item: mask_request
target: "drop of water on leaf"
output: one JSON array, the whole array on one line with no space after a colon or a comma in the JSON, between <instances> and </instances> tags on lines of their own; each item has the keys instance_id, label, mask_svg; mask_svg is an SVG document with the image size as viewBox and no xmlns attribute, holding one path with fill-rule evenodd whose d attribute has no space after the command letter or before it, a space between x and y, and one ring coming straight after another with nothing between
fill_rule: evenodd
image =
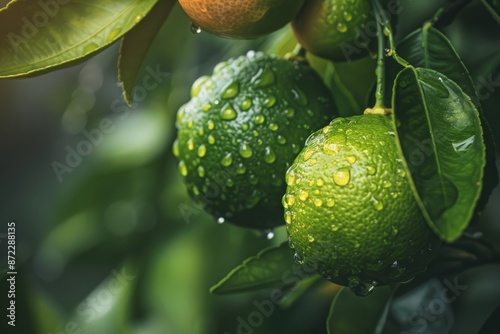
<instances>
[{"instance_id":1,"label":"drop of water on leaf","mask_svg":"<svg viewBox=\"0 0 500 334\"><path fill-rule=\"evenodd\" d=\"M183 176L187 176L188 172L187 167L184 161L182 159L179 163L178 167L179 173Z\"/></svg>"},{"instance_id":2,"label":"drop of water on leaf","mask_svg":"<svg viewBox=\"0 0 500 334\"><path fill-rule=\"evenodd\" d=\"M344 33L347 31L347 26L343 23L339 22L336 27L339 32Z\"/></svg>"},{"instance_id":3,"label":"drop of water on leaf","mask_svg":"<svg viewBox=\"0 0 500 334\"><path fill-rule=\"evenodd\" d=\"M240 146L239 151L240 155L244 158L250 158L253 154L253 152L251 148L248 144L244 143L243 142Z\"/></svg>"},{"instance_id":4,"label":"drop of water on leaf","mask_svg":"<svg viewBox=\"0 0 500 334\"><path fill-rule=\"evenodd\" d=\"M275 235L272 229L267 229L262 231L262 235L268 240L269 240L273 239Z\"/></svg>"},{"instance_id":5,"label":"drop of water on leaf","mask_svg":"<svg viewBox=\"0 0 500 334\"><path fill-rule=\"evenodd\" d=\"M197 172L199 176L199 177L203 178L205 175L205 170L203 166L198 166L197 171Z\"/></svg>"},{"instance_id":6,"label":"drop of water on leaf","mask_svg":"<svg viewBox=\"0 0 500 334\"><path fill-rule=\"evenodd\" d=\"M231 165L232 163L232 157L231 153L228 153L227 155L223 157L221 161L221 165L227 167Z\"/></svg>"},{"instance_id":7,"label":"drop of water on leaf","mask_svg":"<svg viewBox=\"0 0 500 334\"><path fill-rule=\"evenodd\" d=\"M275 162L276 158L276 156L274 152L271 147L267 146L265 149L264 161L269 164L271 164Z\"/></svg>"},{"instance_id":8,"label":"drop of water on leaf","mask_svg":"<svg viewBox=\"0 0 500 334\"><path fill-rule=\"evenodd\" d=\"M220 216L217 220L218 225L219 224L223 224L225 222L225 218L221 217Z\"/></svg>"},{"instance_id":9,"label":"drop of water on leaf","mask_svg":"<svg viewBox=\"0 0 500 334\"><path fill-rule=\"evenodd\" d=\"M350 289L355 295L363 297L367 296L372 292L376 285L376 282L365 282L361 281L358 277L350 277L348 278L349 282L349 287Z\"/></svg>"}]
</instances>

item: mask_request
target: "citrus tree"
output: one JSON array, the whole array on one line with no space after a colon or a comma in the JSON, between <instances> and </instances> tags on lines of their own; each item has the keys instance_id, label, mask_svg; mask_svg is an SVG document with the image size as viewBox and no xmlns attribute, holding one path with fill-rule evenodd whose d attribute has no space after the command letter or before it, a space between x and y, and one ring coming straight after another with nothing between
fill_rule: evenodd
<instances>
[{"instance_id":1,"label":"citrus tree","mask_svg":"<svg viewBox=\"0 0 500 334\"><path fill-rule=\"evenodd\" d=\"M193 64L204 63L198 79L189 83L180 79L166 92L174 101L176 134L168 154L176 158L176 171L192 201L177 207L184 220L201 211L210 215L207 220L246 231L259 231L245 242L264 239L267 244L261 251L243 261L209 290L214 296L266 290L269 298L254 302L255 311L247 317L238 317L233 326L238 333L257 333L279 305L285 308L325 294L332 302L321 331L331 333L436 333L460 330L449 319L462 314L450 306L467 287L458 283L457 274L500 262L499 241L482 234L487 230L482 215L498 182L494 142L498 135L498 71L500 63L500 2L493 0L463 0L414 3L410 0L252 0L238 1L188 0L27 1L13 0L0 9L0 79L36 76L80 64L119 41L118 78L125 103L113 103L120 114L138 105L157 84L138 80L145 73L159 81L170 76L147 62L150 46L157 42L172 52L171 63L185 57ZM498 325L499 302L486 308L475 329L487 334ZM55 174L60 180L72 171L69 162L51 164ZM205 64L218 47L228 49L227 57ZM218 242L215 246L228 253L247 245ZM193 45L185 45L187 38L174 38L174 29L190 32ZM190 25L163 26L180 18L190 21ZM309 334L318 330L315 317L314 323L300 328ZM423 310L410 309L415 300L425 304ZM190 68L170 69L178 78ZM309 318L296 315L296 320L308 324ZM89 142L98 138L97 132L89 132ZM219 265L229 271L229 267L220 256ZM103 134L112 126L100 123ZM183 99L175 99L180 90ZM160 196L158 191L147 196Z\"/></svg>"}]
</instances>

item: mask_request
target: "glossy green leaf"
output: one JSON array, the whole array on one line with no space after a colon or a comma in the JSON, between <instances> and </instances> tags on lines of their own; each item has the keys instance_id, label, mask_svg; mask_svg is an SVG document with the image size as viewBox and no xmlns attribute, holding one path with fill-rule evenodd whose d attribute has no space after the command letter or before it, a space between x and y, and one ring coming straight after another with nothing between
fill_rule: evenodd
<instances>
[{"instance_id":1,"label":"glossy green leaf","mask_svg":"<svg viewBox=\"0 0 500 334\"><path fill-rule=\"evenodd\" d=\"M272 247L264 249L255 256L250 257L234 269L224 278L218 283L210 289L210 293L222 294L226 294L293 285L301 279L306 277L312 274L312 270L304 270L309 268L301 267L294 262L294 251L289 247L287 242L286 242L277 247Z\"/></svg>"},{"instance_id":2,"label":"glossy green leaf","mask_svg":"<svg viewBox=\"0 0 500 334\"><path fill-rule=\"evenodd\" d=\"M500 1L498 0L482 0L483 3L492 15L495 20L499 23L500 23Z\"/></svg>"},{"instance_id":3,"label":"glossy green leaf","mask_svg":"<svg viewBox=\"0 0 500 334\"><path fill-rule=\"evenodd\" d=\"M483 170L485 165L485 149L478 111L470 99L458 85L441 73L429 69L408 67L400 72L394 84L393 101L394 114L397 126L398 147L405 158L415 196L428 223L441 238L447 241L452 241L459 237L470 221L482 187Z\"/></svg>"},{"instance_id":4,"label":"glossy green leaf","mask_svg":"<svg viewBox=\"0 0 500 334\"><path fill-rule=\"evenodd\" d=\"M362 110L358 103L352 94L347 88L344 84L333 63L329 62L325 70L325 81L327 85L330 89L334 97L338 112L339 116L343 117L347 117L360 114Z\"/></svg>"},{"instance_id":5,"label":"glossy green leaf","mask_svg":"<svg viewBox=\"0 0 500 334\"><path fill-rule=\"evenodd\" d=\"M458 54L447 37L438 30L429 25L427 25L407 36L398 46L398 53L415 67L423 67L432 69L445 75L456 83L472 100L479 112L484 134L484 139L487 150L484 186L480 201L476 210L482 210L486 204L493 190L498 183L498 172L495 163L495 154L492 133L482 113L480 99L478 95L473 81L466 67L461 60Z\"/></svg>"},{"instance_id":6,"label":"glossy green leaf","mask_svg":"<svg viewBox=\"0 0 500 334\"><path fill-rule=\"evenodd\" d=\"M0 78L21 76L46 72L83 59L109 46L142 20L145 15L149 12L157 0L124 0L120 1L106 0L99 0L71 1L65 0L49 1L27 0L10 2L7 7L0 9Z\"/></svg>"},{"instance_id":7,"label":"glossy green leaf","mask_svg":"<svg viewBox=\"0 0 500 334\"><path fill-rule=\"evenodd\" d=\"M337 294L332 303L327 321L327 328L328 334L372 333L376 332L377 328L380 327L380 321L386 314L386 305L390 302L392 295L390 287L381 287L375 288L371 294L365 297L358 297L346 288L344 288Z\"/></svg>"},{"instance_id":8,"label":"glossy green leaf","mask_svg":"<svg viewBox=\"0 0 500 334\"><path fill-rule=\"evenodd\" d=\"M486 334L498 332L498 331L500 327L500 307L499 305L492 313L488 318L479 331L478 334Z\"/></svg>"},{"instance_id":9,"label":"glossy green leaf","mask_svg":"<svg viewBox=\"0 0 500 334\"><path fill-rule=\"evenodd\" d=\"M119 82L121 83L124 94L125 101L132 106L133 95L132 91L138 76L141 65L148 51L150 46L156 35L169 15L176 1L174 0L159 0L145 18L125 35L121 43L120 50L120 54L118 62L118 68Z\"/></svg>"}]
</instances>

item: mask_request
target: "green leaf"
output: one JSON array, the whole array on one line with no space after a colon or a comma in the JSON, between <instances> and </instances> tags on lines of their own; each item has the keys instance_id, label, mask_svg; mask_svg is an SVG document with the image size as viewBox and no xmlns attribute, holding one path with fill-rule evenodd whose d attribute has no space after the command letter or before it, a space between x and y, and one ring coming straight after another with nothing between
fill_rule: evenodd
<instances>
[{"instance_id":1,"label":"green leaf","mask_svg":"<svg viewBox=\"0 0 500 334\"><path fill-rule=\"evenodd\" d=\"M498 0L482 0L483 3L490 12L495 20L499 23L500 23L500 1Z\"/></svg>"},{"instance_id":2,"label":"green leaf","mask_svg":"<svg viewBox=\"0 0 500 334\"><path fill-rule=\"evenodd\" d=\"M355 295L345 287L337 294L332 303L327 321L327 330L328 334L374 333L380 325L380 319L387 315L387 305L391 300L393 293L389 287L375 288L371 294L365 297L359 297Z\"/></svg>"},{"instance_id":3,"label":"green leaf","mask_svg":"<svg viewBox=\"0 0 500 334\"><path fill-rule=\"evenodd\" d=\"M169 15L176 1L174 0L158 0L158 1L144 19L126 34L122 40L120 48L120 54L118 62L118 68L119 82L121 83L124 94L125 101L132 106L133 98L132 91L138 76L141 65L145 57L154 38Z\"/></svg>"},{"instance_id":4,"label":"green leaf","mask_svg":"<svg viewBox=\"0 0 500 334\"><path fill-rule=\"evenodd\" d=\"M394 83L393 105L397 126L398 145L401 153L405 158L415 196L428 223L441 238L447 241L452 241L458 238L469 223L482 188L482 180L485 163L485 149L478 111L470 99L458 85L441 73L429 69L408 67L400 72Z\"/></svg>"},{"instance_id":5,"label":"green leaf","mask_svg":"<svg viewBox=\"0 0 500 334\"><path fill-rule=\"evenodd\" d=\"M294 263L293 251L286 242L279 246L267 248L258 253L258 254L247 259L240 265L235 268L224 278L210 289L210 293L222 294L226 294L278 287L288 286L293 285L312 273L312 269L308 274L304 267L300 275L292 274L302 267Z\"/></svg>"},{"instance_id":6,"label":"green leaf","mask_svg":"<svg viewBox=\"0 0 500 334\"><path fill-rule=\"evenodd\" d=\"M338 112L340 117L347 117L360 114L361 108L356 100L352 94L347 88L344 84L340 76L332 62L328 62L325 71L325 83L330 89L335 99L335 103L337 107Z\"/></svg>"},{"instance_id":7,"label":"green leaf","mask_svg":"<svg viewBox=\"0 0 500 334\"><path fill-rule=\"evenodd\" d=\"M74 62L82 60L109 46L143 19L157 0L128 0L116 1L112 0L52 1L27 0L10 2L7 7L0 9L0 78L12 77L43 73Z\"/></svg>"},{"instance_id":8,"label":"green leaf","mask_svg":"<svg viewBox=\"0 0 500 334\"><path fill-rule=\"evenodd\" d=\"M482 210L485 206L493 190L498 183L498 172L495 163L495 151L492 133L483 114L479 98L473 81L468 71L448 38L438 30L427 24L424 28L416 30L405 38L398 46L398 53L415 67L423 67L432 69L445 75L456 83L472 100L479 112L484 134L484 139L487 150L484 186L480 201L477 210Z\"/></svg>"}]
</instances>

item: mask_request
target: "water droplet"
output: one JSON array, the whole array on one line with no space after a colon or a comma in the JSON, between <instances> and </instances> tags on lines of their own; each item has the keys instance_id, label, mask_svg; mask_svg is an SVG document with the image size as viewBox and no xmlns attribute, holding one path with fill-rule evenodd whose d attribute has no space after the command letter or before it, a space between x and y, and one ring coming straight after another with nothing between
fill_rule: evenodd
<instances>
[{"instance_id":1,"label":"water droplet","mask_svg":"<svg viewBox=\"0 0 500 334\"><path fill-rule=\"evenodd\" d=\"M295 184L296 178L295 173L291 172L288 172L286 175L285 180L287 184L287 185L292 186Z\"/></svg>"},{"instance_id":2,"label":"water droplet","mask_svg":"<svg viewBox=\"0 0 500 334\"><path fill-rule=\"evenodd\" d=\"M90 43L84 47L83 53L86 54L91 52L97 49L98 49L99 46L95 43L91 42L93 43Z\"/></svg>"},{"instance_id":3,"label":"water droplet","mask_svg":"<svg viewBox=\"0 0 500 334\"><path fill-rule=\"evenodd\" d=\"M239 83L236 81L230 81L224 88L223 86L223 91L221 95L222 98L225 99L231 99L235 97L239 94Z\"/></svg>"},{"instance_id":4,"label":"water droplet","mask_svg":"<svg viewBox=\"0 0 500 334\"><path fill-rule=\"evenodd\" d=\"M192 189L194 195L197 196L200 194L199 189L195 186L193 186Z\"/></svg>"},{"instance_id":5,"label":"water droplet","mask_svg":"<svg viewBox=\"0 0 500 334\"><path fill-rule=\"evenodd\" d=\"M250 82L251 83L253 84L258 88L266 87L273 84L275 81L275 76L274 72L268 69L266 69L260 68L257 73L253 76Z\"/></svg>"},{"instance_id":6,"label":"water droplet","mask_svg":"<svg viewBox=\"0 0 500 334\"><path fill-rule=\"evenodd\" d=\"M386 189L391 187L392 185L392 183L388 181L383 181L382 186L383 188L387 188Z\"/></svg>"},{"instance_id":7,"label":"water droplet","mask_svg":"<svg viewBox=\"0 0 500 334\"><path fill-rule=\"evenodd\" d=\"M350 170L347 168L340 168L334 173L333 180L336 184L340 186L344 186L348 184L350 180Z\"/></svg>"},{"instance_id":8,"label":"water droplet","mask_svg":"<svg viewBox=\"0 0 500 334\"><path fill-rule=\"evenodd\" d=\"M216 73L220 71L224 68L228 66L230 64L226 61L223 61L219 63L214 67L213 72Z\"/></svg>"},{"instance_id":9,"label":"water droplet","mask_svg":"<svg viewBox=\"0 0 500 334\"><path fill-rule=\"evenodd\" d=\"M247 111L248 110L252 107L252 103L251 99L247 98L246 98L241 102L240 107L243 111Z\"/></svg>"},{"instance_id":10,"label":"water droplet","mask_svg":"<svg viewBox=\"0 0 500 334\"><path fill-rule=\"evenodd\" d=\"M208 143L212 145L215 143L215 137L213 135L209 135L208 138Z\"/></svg>"},{"instance_id":11,"label":"water droplet","mask_svg":"<svg viewBox=\"0 0 500 334\"><path fill-rule=\"evenodd\" d=\"M192 138L188 139L187 144L188 151L189 150L191 151L194 150L194 141Z\"/></svg>"},{"instance_id":12,"label":"water droplet","mask_svg":"<svg viewBox=\"0 0 500 334\"><path fill-rule=\"evenodd\" d=\"M373 206L377 211L381 211L384 207L383 203L378 200L374 197L372 196L370 200L371 200Z\"/></svg>"},{"instance_id":13,"label":"water droplet","mask_svg":"<svg viewBox=\"0 0 500 334\"><path fill-rule=\"evenodd\" d=\"M229 153L227 154L223 157L221 161L221 165L227 167L231 165L232 163L232 155L233 154Z\"/></svg>"},{"instance_id":14,"label":"water droplet","mask_svg":"<svg viewBox=\"0 0 500 334\"><path fill-rule=\"evenodd\" d=\"M406 172L404 170L400 169L399 168L397 172L398 176L403 177L407 176L406 175Z\"/></svg>"},{"instance_id":15,"label":"water droplet","mask_svg":"<svg viewBox=\"0 0 500 334\"><path fill-rule=\"evenodd\" d=\"M304 161L307 161L315 152L316 151L314 147L310 147L312 148L308 148L304 153L303 158Z\"/></svg>"},{"instance_id":16,"label":"water droplet","mask_svg":"<svg viewBox=\"0 0 500 334\"><path fill-rule=\"evenodd\" d=\"M291 90L293 97L300 105L305 106L309 103L308 102L306 95L303 93L304 92L297 87Z\"/></svg>"},{"instance_id":17,"label":"water droplet","mask_svg":"<svg viewBox=\"0 0 500 334\"><path fill-rule=\"evenodd\" d=\"M293 243L292 237L290 235L288 239L288 244L291 249L294 249L295 247Z\"/></svg>"},{"instance_id":18,"label":"water droplet","mask_svg":"<svg viewBox=\"0 0 500 334\"><path fill-rule=\"evenodd\" d=\"M240 175L245 173L246 172L246 168L244 164L240 163L240 165L239 163L236 169L237 174L241 174Z\"/></svg>"},{"instance_id":19,"label":"water droplet","mask_svg":"<svg viewBox=\"0 0 500 334\"><path fill-rule=\"evenodd\" d=\"M294 256L294 260L297 264L301 265L304 264L304 261L300 255L296 252L295 252Z\"/></svg>"},{"instance_id":20,"label":"water droplet","mask_svg":"<svg viewBox=\"0 0 500 334\"><path fill-rule=\"evenodd\" d=\"M284 215L285 221L287 224L291 224L292 222L292 212L287 210Z\"/></svg>"},{"instance_id":21,"label":"water droplet","mask_svg":"<svg viewBox=\"0 0 500 334\"><path fill-rule=\"evenodd\" d=\"M392 235L395 236L398 234L398 229L393 226L392 227Z\"/></svg>"},{"instance_id":22,"label":"water droplet","mask_svg":"<svg viewBox=\"0 0 500 334\"><path fill-rule=\"evenodd\" d=\"M253 122L255 124L261 124L265 122L265 118L264 116L259 114L254 117Z\"/></svg>"},{"instance_id":23,"label":"water droplet","mask_svg":"<svg viewBox=\"0 0 500 334\"><path fill-rule=\"evenodd\" d=\"M264 101L264 105L267 107L273 107L276 103L276 97L274 96L271 96L267 97Z\"/></svg>"},{"instance_id":24,"label":"water droplet","mask_svg":"<svg viewBox=\"0 0 500 334\"><path fill-rule=\"evenodd\" d=\"M269 229L267 229L262 231L262 235L268 240L269 240L273 239L275 234L274 234L273 230Z\"/></svg>"},{"instance_id":25,"label":"water droplet","mask_svg":"<svg viewBox=\"0 0 500 334\"><path fill-rule=\"evenodd\" d=\"M203 178L205 175L205 170L203 166L198 166L197 171L199 177Z\"/></svg>"},{"instance_id":26,"label":"water droplet","mask_svg":"<svg viewBox=\"0 0 500 334\"><path fill-rule=\"evenodd\" d=\"M178 139L176 139L173 144L172 151L173 149L173 153L175 157L179 157L180 154L179 149L179 143Z\"/></svg>"},{"instance_id":27,"label":"water droplet","mask_svg":"<svg viewBox=\"0 0 500 334\"><path fill-rule=\"evenodd\" d=\"M271 164L275 162L276 158L276 156L274 152L271 147L267 146L265 149L264 161L269 164Z\"/></svg>"},{"instance_id":28,"label":"water droplet","mask_svg":"<svg viewBox=\"0 0 500 334\"><path fill-rule=\"evenodd\" d=\"M225 222L225 218L221 217L220 216L217 220L218 225L219 224L223 224Z\"/></svg>"},{"instance_id":29,"label":"water droplet","mask_svg":"<svg viewBox=\"0 0 500 334\"><path fill-rule=\"evenodd\" d=\"M339 32L344 33L347 31L347 26L343 23L339 22L336 27Z\"/></svg>"},{"instance_id":30,"label":"water droplet","mask_svg":"<svg viewBox=\"0 0 500 334\"><path fill-rule=\"evenodd\" d=\"M310 242L314 242L315 238L313 236L309 235L308 236L308 241Z\"/></svg>"},{"instance_id":31,"label":"water droplet","mask_svg":"<svg viewBox=\"0 0 500 334\"><path fill-rule=\"evenodd\" d=\"M316 184L316 185L320 187L324 185L324 183L325 183L323 179L319 178L321 179L317 179Z\"/></svg>"},{"instance_id":32,"label":"water droplet","mask_svg":"<svg viewBox=\"0 0 500 334\"><path fill-rule=\"evenodd\" d=\"M279 127L276 123L270 123L268 127L271 131L277 131Z\"/></svg>"},{"instance_id":33,"label":"water droplet","mask_svg":"<svg viewBox=\"0 0 500 334\"><path fill-rule=\"evenodd\" d=\"M391 266L390 271L390 277L393 278L397 278L401 276L405 273L406 269L406 268L399 265L398 262L399 261L394 261Z\"/></svg>"},{"instance_id":34,"label":"water droplet","mask_svg":"<svg viewBox=\"0 0 500 334\"><path fill-rule=\"evenodd\" d=\"M299 193L299 199L303 201L305 201L308 197L309 194L307 194L309 193L303 190L300 190Z\"/></svg>"},{"instance_id":35,"label":"water droplet","mask_svg":"<svg viewBox=\"0 0 500 334\"><path fill-rule=\"evenodd\" d=\"M178 165L178 169L180 174L183 176L187 176L188 172L187 167L184 161L182 160L181 160Z\"/></svg>"},{"instance_id":36,"label":"water droplet","mask_svg":"<svg viewBox=\"0 0 500 334\"><path fill-rule=\"evenodd\" d=\"M278 135L276 139L278 143L282 145L286 144L286 138L284 136L280 135Z\"/></svg>"},{"instance_id":37,"label":"water droplet","mask_svg":"<svg viewBox=\"0 0 500 334\"><path fill-rule=\"evenodd\" d=\"M199 157L204 157L206 153L206 146L202 144L198 147L198 151L197 152Z\"/></svg>"},{"instance_id":38,"label":"water droplet","mask_svg":"<svg viewBox=\"0 0 500 334\"><path fill-rule=\"evenodd\" d=\"M295 196L291 194L286 194L284 198L285 198L286 203L290 206L293 206L295 203Z\"/></svg>"},{"instance_id":39,"label":"water droplet","mask_svg":"<svg viewBox=\"0 0 500 334\"><path fill-rule=\"evenodd\" d=\"M299 146L296 144L292 143L291 147L292 151L292 153L297 154L300 150L300 146Z\"/></svg>"},{"instance_id":40,"label":"water droplet","mask_svg":"<svg viewBox=\"0 0 500 334\"><path fill-rule=\"evenodd\" d=\"M239 152L242 157L245 158L249 158L252 156L253 152L251 148L248 144L244 143L242 143L239 148Z\"/></svg>"},{"instance_id":41,"label":"water droplet","mask_svg":"<svg viewBox=\"0 0 500 334\"><path fill-rule=\"evenodd\" d=\"M348 22L352 20L352 15L348 12L344 11L343 15L345 20Z\"/></svg>"},{"instance_id":42,"label":"water droplet","mask_svg":"<svg viewBox=\"0 0 500 334\"><path fill-rule=\"evenodd\" d=\"M209 130L213 130L215 127L215 122L214 124L213 120L209 120L207 123L207 127Z\"/></svg>"},{"instance_id":43,"label":"water droplet","mask_svg":"<svg viewBox=\"0 0 500 334\"><path fill-rule=\"evenodd\" d=\"M340 225L334 224L331 225L331 230L334 231L334 232L339 230L340 229Z\"/></svg>"},{"instance_id":44,"label":"water droplet","mask_svg":"<svg viewBox=\"0 0 500 334\"><path fill-rule=\"evenodd\" d=\"M315 199L314 201L314 205L318 207L321 207L323 203L324 202L320 199Z\"/></svg>"},{"instance_id":45,"label":"water droplet","mask_svg":"<svg viewBox=\"0 0 500 334\"><path fill-rule=\"evenodd\" d=\"M122 31L122 28L114 28L110 33L107 38L107 42L110 43L116 40Z\"/></svg>"},{"instance_id":46,"label":"water droplet","mask_svg":"<svg viewBox=\"0 0 500 334\"><path fill-rule=\"evenodd\" d=\"M221 111L221 118L224 120L231 120L235 119L237 115L236 112L231 105L231 104L228 103L224 105Z\"/></svg>"},{"instance_id":47,"label":"water droplet","mask_svg":"<svg viewBox=\"0 0 500 334\"><path fill-rule=\"evenodd\" d=\"M356 162L356 157L354 156L349 156L344 158L348 163L352 165L353 164Z\"/></svg>"},{"instance_id":48,"label":"water droplet","mask_svg":"<svg viewBox=\"0 0 500 334\"><path fill-rule=\"evenodd\" d=\"M327 199L326 203L327 207L333 207L335 205L335 201L332 199Z\"/></svg>"},{"instance_id":49,"label":"water droplet","mask_svg":"<svg viewBox=\"0 0 500 334\"><path fill-rule=\"evenodd\" d=\"M253 174L249 176L249 180L250 184L255 185L258 183L258 178L254 175Z\"/></svg>"},{"instance_id":50,"label":"water droplet","mask_svg":"<svg viewBox=\"0 0 500 334\"><path fill-rule=\"evenodd\" d=\"M192 22L190 25L190 31L194 34L200 34L202 30L201 29L200 27L196 25Z\"/></svg>"},{"instance_id":51,"label":"water droplet","mask_svg":"<svg viewBox=\"0 0 500 334\"><path fill-rule=\"evenodd\" d=\"M234 186L234 182L233 180L229 178L229 179L226 180L226 184L228 187L232 187Z\"/></svg>"},{"instance_id":52,"label":"water droplet","mask_svg":"<svg viewBox=\"0 0 500 334\"><path fill-rule=\"evenodd\" d=\"M356 295L362 297L367 296L372 292L376 285L376 282L365 282L361 281L358 277L349 277L348 279L349 283L349 287L351 291L352 292Z\"/></svg>"},{"instance_id":53,"label":"water droplet","mask_svg":"<svg viewBox=\"0 0 500 334\"><path fill-rule=\"evenodd\" d=\"M284 110L286 117L291 118L295 115L295 109L293 108L288 108Z\"/></svg>"}]
</instances>

